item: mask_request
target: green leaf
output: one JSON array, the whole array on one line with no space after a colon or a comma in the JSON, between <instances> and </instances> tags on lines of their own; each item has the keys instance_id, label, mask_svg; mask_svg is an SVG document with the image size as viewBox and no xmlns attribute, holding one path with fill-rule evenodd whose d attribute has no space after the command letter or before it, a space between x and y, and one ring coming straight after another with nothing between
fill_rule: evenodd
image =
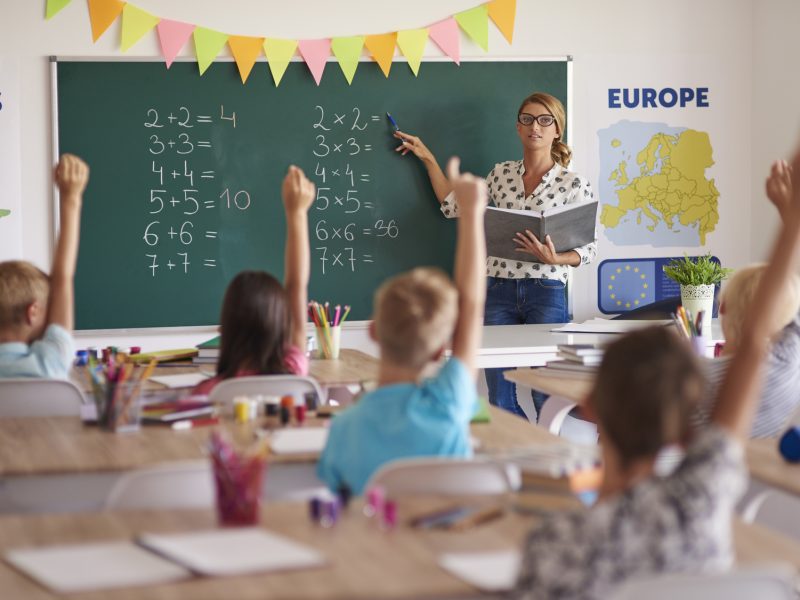
<instances>
[{"instance_id":1,"label":"green leaf","mask_svg":"<svg viewBox=\"0 0 800 600\"><path fill-rule=\"evenodd\" d=\"M663 269L666 276L681 285L717 285L732 273L734 269L724 268L714 260L713 260L710 252L693 260L686 255L681 259L674 259Z\"/></svg>"}]
</instances>

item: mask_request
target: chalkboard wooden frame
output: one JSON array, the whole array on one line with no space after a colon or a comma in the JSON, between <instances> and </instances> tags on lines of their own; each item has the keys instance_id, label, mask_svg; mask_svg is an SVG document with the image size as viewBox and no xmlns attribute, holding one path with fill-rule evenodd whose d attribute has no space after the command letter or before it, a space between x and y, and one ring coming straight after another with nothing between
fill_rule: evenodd
<instances>
[{"instance_id":1,"label":"chalkboard wooden frame","mask_svg":"<svg viewBox=\"0 0 800 600\"><path fill-rule=\"evenodd\" d=\"M59 63L79 63L83 62L98 63L150 63L161 64L162 60L154 59L150 60L137 57L115 58L73 57L51 57L52 99L52 127L54 159L60 154L59 132L59 110L58 95L59 91L58 72ZM569 55L548 57L485 57L462 59L462 64L499 63L534 63L557 62L565 63L566 79L566 93L562 98L567 104L567 140L569 144L572 137L573 90L572 79L572 59ZM82 328L79 317L77 328L88 332L117 331L121 330L136 331L151 331L186 330L195 327L201 328L207 327L209 323L198 323L190 325L170 326L132 326L126 323L116 323L112 326ZM58 233L58 205L56 191L54 186L53 201L53 214L54 240ZM420 72L422 77L427 65L452 62L445 58L431 58L425 60L421 66ZM331 64L327 66L326 78L341 77L341 73L332 72L339 67L334 58L328 60ZM396 58L393 73L389 80L394 77L397 70L407 70L404 59ZM375 64L370 59L362 58L362 69L368 64ZM364 324L357 321L350 322L354 328L363 328ZM234 64L232 59L221 58L217 62ZM182 62L194 65L194 61L188 59L175 62ZM301 59L294 59L292 64L299 63L303 67ZM313 251L314 239L312 230L312 261L314 260ZM513 157L498 156L497 161ZM518 97L514 96L514 100L519 101Z\"/></svg>"}]
</instances>

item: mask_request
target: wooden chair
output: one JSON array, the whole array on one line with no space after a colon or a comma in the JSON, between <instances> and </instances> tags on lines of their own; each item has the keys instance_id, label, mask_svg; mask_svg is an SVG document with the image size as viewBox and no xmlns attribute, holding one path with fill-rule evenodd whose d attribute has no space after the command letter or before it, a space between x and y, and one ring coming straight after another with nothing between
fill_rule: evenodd
<instances>
[{"instance_id":1,"label":"wooden chair","mask_svg":"<svg viewBox=\"0 0 800 600\"><path fill-rule=\"evenodd\" d=\"M105 506L106 510L125 509L205 508L215 506L215 490L210 460L200 460L175 463L130 472L123 475L116 483L107 496Z\"/></svg>"},{"instance_id":2,"label":"wooden chair","mask_svg":"<svg viewBox=\"0 0 800 600\"><path fill-rule=\"evenodd\" d=\"M609 595L610 600L639 600L644 597L650 600L673 600L677 598L685 600L791 600L794 596L790 569L777 566L737 570L720 574L673 574L633 580L626 583Z\"/></svg>"},{"instance_id":3,"label":"wooden chair","mask_svg":"<svg viewBox=\"0 0 800 600\"><path fill-rule=\"evenodd\" d=\"M375 486L383 487L387 495L394 496L425 494L448 495L498 495L512 492L520 488L521 478L519 467L511 464L503 464L486 460L438 457L438 458L425 457L394 460L386 464L373 474L365 489Z\"/></svg>"},{"instance_id":4,"label":"wooden chair","mask_svg":"<svg viewBox=\"0 0 800 600\"><path fill-rule=\"evenodd\" d=\"M209 396L209 402L227 404L232 402L235 397L240 396L271 395L276 396L292 395L296 396L314 393L321 404L325 397L318 383L312 377L289 375L267 375L263 376L251 376L226 379L215 386Z\"/></svg>"},{"instance_id":5,"label":"wooden chair","mask_svg":"<svg viewBox=\"0 0 800 600\"><path fill-rule=\"evenodd\" d=\"M80 406L87 402L79 388L72 382L65 380L26 378L0 379L0 417L80 416Z\"/></svg>"}]
</instances>

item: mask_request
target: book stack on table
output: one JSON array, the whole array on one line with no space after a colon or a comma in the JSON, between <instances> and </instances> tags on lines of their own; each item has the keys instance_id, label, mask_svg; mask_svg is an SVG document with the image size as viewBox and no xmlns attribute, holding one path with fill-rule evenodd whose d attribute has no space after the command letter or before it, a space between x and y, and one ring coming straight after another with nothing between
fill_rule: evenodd
<instances>
[{"instance_id":1,"label":"book stack on table","mask_svg":"<svg viewBox=\"0 0 800 600\"><path fill-rule=\"evenodd\" d=\"M584 374L593 377L596 373L599 366L602 361L604 350L603 346L596 344L563 344L558 346L558 352L559 360L546 362L546 367L556 372L562 372L562 374Z\"/></svg>"},{"instance_id":2,"label":"book stack on table","mask_svg":"<svg viewBox=\"0 0 800 600\"><path fill-rule=\"evenodd\" d=\"M220 346L220 336L217 336L207 341L202 343L197 346L197 355L193 360L193 364L216 364L219 358Z\"/></svg>"}]
</instances>

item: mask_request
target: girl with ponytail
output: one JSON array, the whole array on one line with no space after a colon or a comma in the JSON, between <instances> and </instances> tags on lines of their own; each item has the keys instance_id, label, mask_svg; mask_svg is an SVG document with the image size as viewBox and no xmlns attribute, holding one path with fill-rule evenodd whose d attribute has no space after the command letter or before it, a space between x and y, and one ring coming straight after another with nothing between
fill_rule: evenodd
<instances>
[{"instance_id":1,"label":"girl with ponytail","mask_svg":"<svg viewBox=\"0 0 800 600\"><path fill-rule=\"evenodd\" d=\"M522 145L522 160L512 160L496 164L486 179L491 203L500 208L537 211L592 199L593 192L588 179L568 169L573 152L562 138L565 129L566 115L562 103L550 94L536 92L523 100L517 114L516 130ZM581 247L558 253L549 235L541 241L529 231L521 231L515 239L520 254L519 261L490 256L486 259L488 284L484 321L484 325L498 325L566 322L569 318L566 291L570 268L590 263L596 257L596 241ZM411 152L423 162L444 215L449 218L458 217L458 207L454 201L450 186L435 157L419 137L399 131L394 134L402 143L395 150L404 155ZM502 376L503 369L485 369L490 402L525 417L516 400L516 387ZM534 392L534 404L538 413L545 398Z\"/></svg>"}]
</instances>

